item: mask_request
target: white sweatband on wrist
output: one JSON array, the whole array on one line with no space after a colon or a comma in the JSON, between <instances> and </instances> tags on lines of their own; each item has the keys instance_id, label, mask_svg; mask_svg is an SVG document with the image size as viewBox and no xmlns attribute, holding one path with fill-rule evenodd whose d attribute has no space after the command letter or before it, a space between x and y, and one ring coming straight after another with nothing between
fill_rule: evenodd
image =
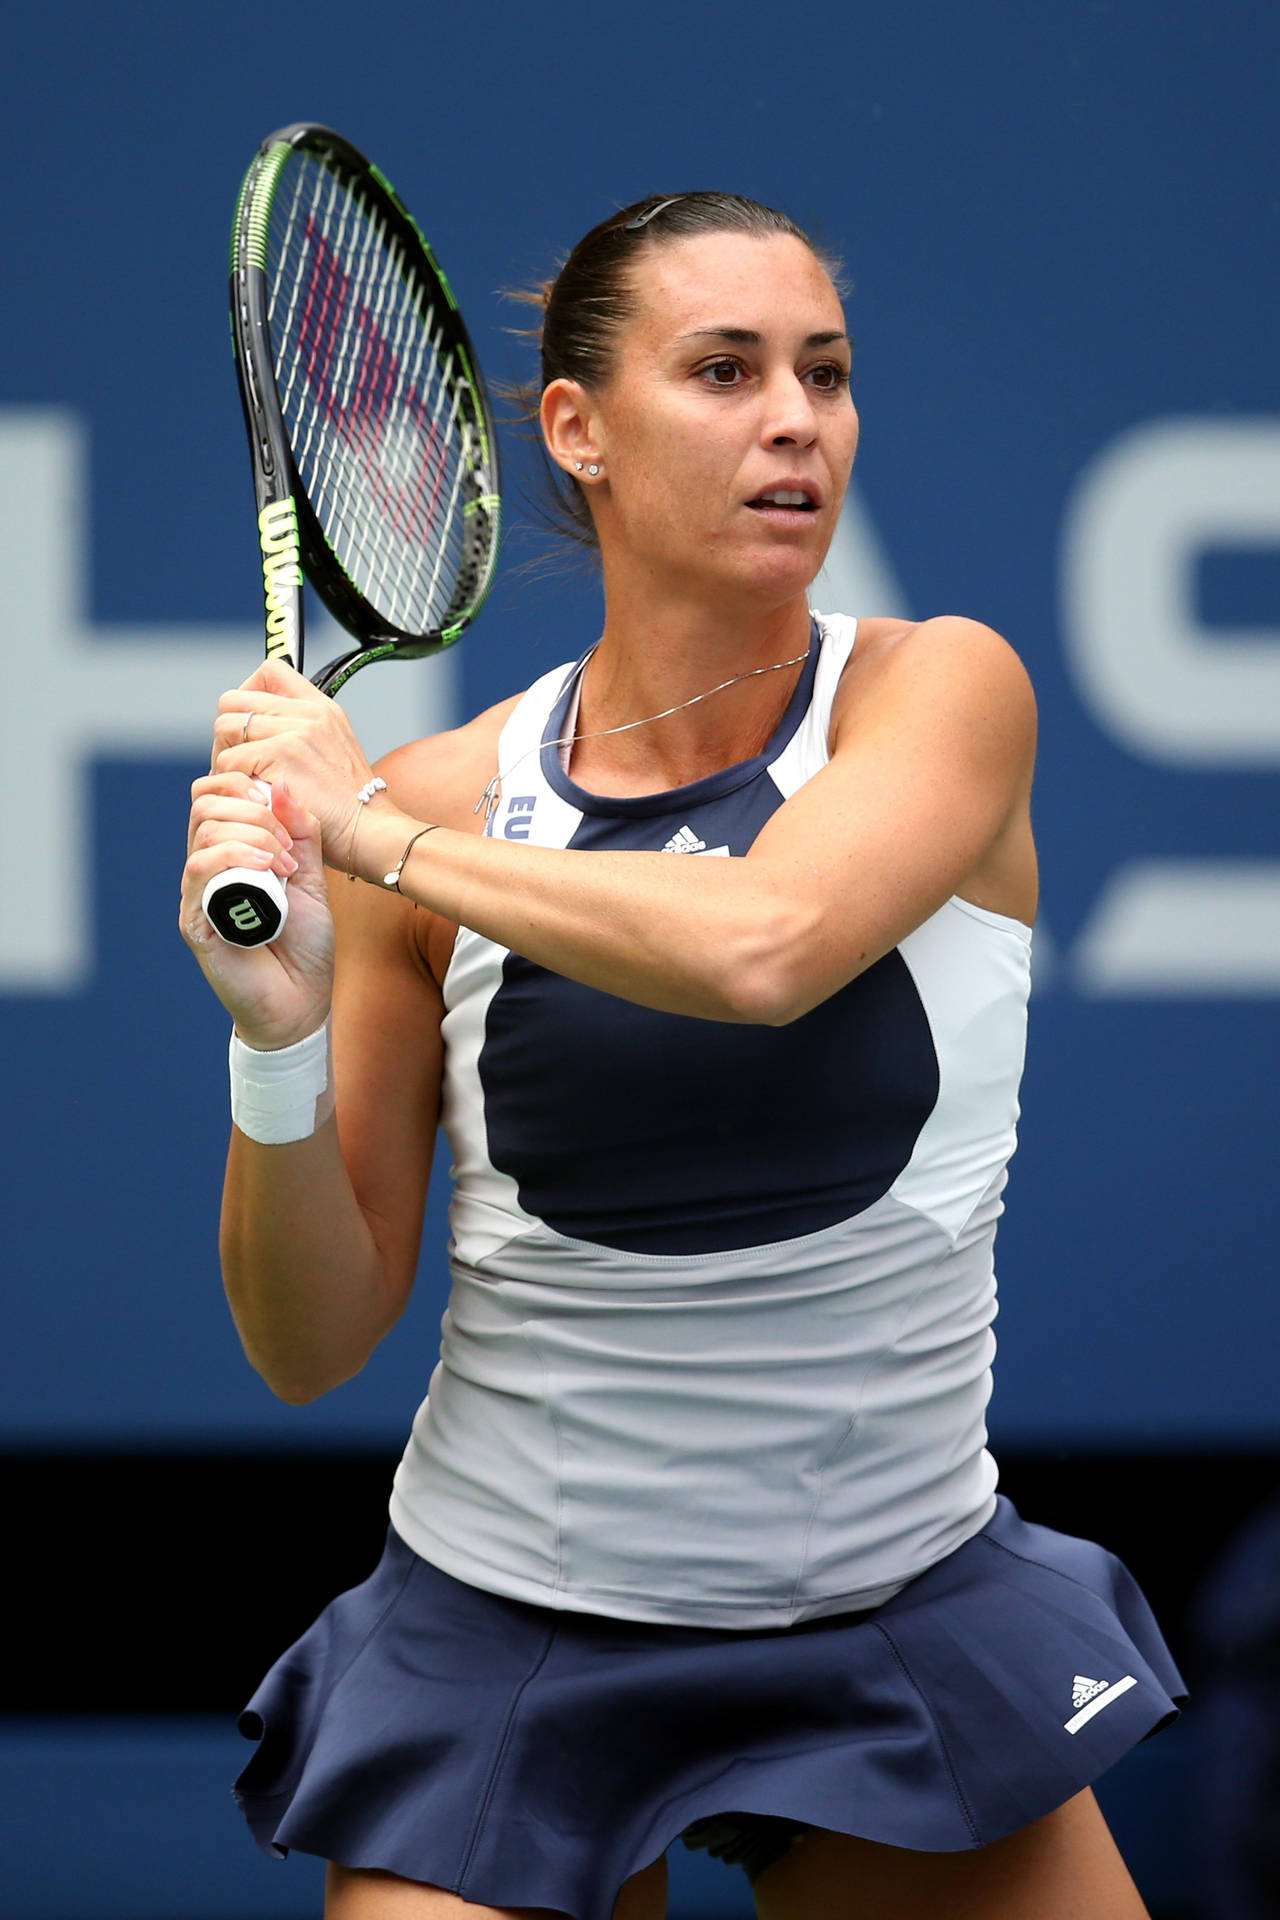
<instances>
[{"instance_id":1,"label":"white sweatband on wrist","mask_svg":"<svg viewBox=\"0 0 1280 1920\"><path fill-rule=\"evenodd\" d=\"M284 1144L304 1139L317 1132L334 1111L331 1022L327 1019L323 1027L295 1044L274 1051L260 1051L246 1045L233 1030L229 1053L232 1120L248 1138L263 1144Z\"/></svg>"}]
</instances>

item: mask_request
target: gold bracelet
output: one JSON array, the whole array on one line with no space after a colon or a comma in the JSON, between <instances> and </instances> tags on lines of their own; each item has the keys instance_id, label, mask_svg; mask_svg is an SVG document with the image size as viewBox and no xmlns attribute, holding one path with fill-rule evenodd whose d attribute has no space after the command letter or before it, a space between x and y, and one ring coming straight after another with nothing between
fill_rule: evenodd
<instances>
[{"instance_id":1,"label":"gold bracelet","mask_svg":"<svg viewBox=\"0 0 1280 1920\"><path fill-rule=\"evenodd\" d=\"M439 823L432 823L419 830L411 837L394 869L383 875L383 885L392 888L399 893L403 891L399 884L401 874L412 849L419 839L429 832L437 829Z\"/></svg>"}]
</instances>

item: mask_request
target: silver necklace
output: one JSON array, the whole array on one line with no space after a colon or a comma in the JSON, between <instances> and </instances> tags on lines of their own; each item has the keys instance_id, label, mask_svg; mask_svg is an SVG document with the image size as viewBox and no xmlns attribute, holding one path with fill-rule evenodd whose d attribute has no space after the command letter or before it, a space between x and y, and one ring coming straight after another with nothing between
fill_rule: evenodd
<instances>
[{"instance_id":1,"label":"silver necklace","mask_svg":"<svg viewBox=\"0 0 1280 1920\"><path fill-rule=\"evenodd\" d=\"M574 732L550 742L539 742L493 776L473 808L475 814L484 806L486 824L497 807L503 782L524 760L548 747L556 750L583 740L596 739L631 730L682 711L747 678L790 668L806 660L810 650L807 646L803 653L790 659L745 671L690 699L643 719L585 734ZM579 684L595 648L584 657L575 671L574 684Z\"/></svg>"}]
</instances>

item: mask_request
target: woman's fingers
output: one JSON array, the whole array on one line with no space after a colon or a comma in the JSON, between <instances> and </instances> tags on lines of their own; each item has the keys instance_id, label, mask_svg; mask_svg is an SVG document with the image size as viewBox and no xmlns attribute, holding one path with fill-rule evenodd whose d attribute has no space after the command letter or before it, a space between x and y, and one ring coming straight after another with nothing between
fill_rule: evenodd
<instances>
[{"instance_id":1,"label":"woman's fingers","mask_svg":"<svg viewBox=\"0 0 1280 1920\"><path fill-rule=\"evenodd\" d=\"M273 785L288 781L316 823L322 837L324 857L333 865L343 865L359 807L356 796L373 773L344 712L291 668L268 661L241 687L222 694L213 729L211 772L213 778L238 776L247 781L259 776Z\"/></svg>"},{"instance_id":2,"label":"woman's fingers","mask_svg":"<svg viewBox=\"0 0 1280 1920\"><path fill-rule=\"evenodd\" d=\"M207 850L231 848L246 858L221 860L214 870L237 864L258 865L271 868L284 878L297 871L299 863L274 831L239 820L206 819L193 831L191 851L192 856Z\"/></svg>"},{"instance_id":3,"label":"woman's fingers","mask_svg":"<svg viewBox=\"0 0 1280 1920\"><path fill-rule=\"evenodd\" d=\"M193 803L190 814L188 850L195 844L209 844L208 836L198 839L202 829L213 823L237 823L274 836L286 851L292 848L292 836L269 807L258 802L222 796L208 796Z\"/></svg>"},{"instance_id":4,"label":"woman's fingers","mask_svg":"<svg viewBox=\"0 0 1280 1920\"><path fill-rule=\"evenodd\" d=\"M318 823L285 781L270 784L240 771L227 770L198 777L191 785L192 813L198 820L221 816L251 819L260 826L275 823L287 846L294 840L314 836L318 831ZM249 812L231 811L245 805Z\"/></svg>"},{"instance_id":5,"label":"woman's fingers","mask_svg":"<svg viewBox=\"0 0 1280 1920\"><path fill-rule=\"evenodd\" d=\"M268 784L244 774L225 772L199 776L191 785L191 795L193 802L206 795L213 794L225 795L232 798L248 798L264 806L270 806L273 792Z\"/></svg>"},{"instance_id":6,"label":"woman's fingers","mask_svg":"<svg viewBox=\"0 0 1280 1920\"><path fill-rule=\"evenodd\" d=\"M304 847L314 842L318 854L320 834L319 822L300 802L286 781L281 781L272 788L272 804L276 820L290 836L290 845Z\"/></svg>"},{"instance_id":7,"label":"woman's fingers","mask_svg":"<svg viewBox=\"0 0 1280 1920\"><path fill-rule=\"evenodd\" d=\"M281 708L295 702L328 704L328 696L320 692L312 682L294 668L273 660L265 660L236 688L227 690L219 697L219 711L229 711L239 705L241 710L266 710L274 705Z\"/></svg>"},{"instance_id":8,"label":"woman's fingers","mask_svg":"<svg viewBox=\"0 0 1280 1920\"><path fill-rule=\"evenodd\" d=\"M262 663L241 687L228 690L219 697L217 716L214 723L211 765L216 772L222 755L232 748L252 745L256 728L258 740L278 738L281 733L307 726L333 712L333 703L296 670L270 661Z\"/></svg>"},{"instance_id":9,"label":"woman's fingers","mask_svg":"<svg viewBox=\"0 0 1280 1920\"><path fill-rule=\"evenodd\" d=\"M262 661L246 679L237 691L247 693L280 694L291 698L327 701L328 697L320 692L308 678L293 667L279 660L268 658Z\"/></svg>"},{"instance_id":10,"label":"woman's fingers","mask_svg":"<svg viewBox=\"0 0 1280 1920\"><path fill-rule=\"evenodd\" d=\"M263 731L278 731L280 722L329 711L333 703L308 680L293 669L274 662L265 662L240 687L227 690L219 696L215 735L225 744L238 744L252 738L255 718L262 716L271 722Z\"/></svg>"},{"instance_id":11,"label":"woman's fingers","mask_svg":"<svg viewBox=\"0 0 1280 1920\"><path fill-rule=\"evenodd\" d=\"M286 783L315 822L322 837L326 862L342 868L360 804L357 795L372 777L372 770L355 737L333 725L323 729L317 725L314 729L292 728L262 742L224 748L215 759L215 776L261 777L275 787Z\"/></svg>"},{"instance_id":12,"label":"woman's fingers","mask_svg":"<svg viewBox=\"0 0 1280 1920\"><path fill-rule=\"evenodd\" d=\"M192 784L192 804L189 818L187 848L189 853L197 842L197 833L208 824L222 821L246 825L271 833L287 851L292 845L292 837L287 828L277 818L271 807L271 790L266 784L243 775L222 774L203 777ZM207 834L200 844L208 844Z\"/></svg>"},{"instance_id":13,"label":"woman's fingers","mask_svg":"<svg viewBox=\"0 0 1280 1920\"><path fill-rule=\"evenodd\" d=\"M314 710L282 707L276 701L247 711L242 700L240 707L218 712L213 728L213 759L215 766L220 754L232 748L243 747L249 748L284 732L296 731L314 725L317 716Z\"/></svg>"}]
</instances>

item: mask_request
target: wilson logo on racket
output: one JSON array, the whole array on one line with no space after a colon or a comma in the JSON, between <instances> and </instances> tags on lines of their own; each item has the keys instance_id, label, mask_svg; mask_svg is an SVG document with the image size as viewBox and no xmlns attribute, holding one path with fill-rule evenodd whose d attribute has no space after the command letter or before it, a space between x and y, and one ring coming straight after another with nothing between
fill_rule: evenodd
<instances>
[{"instance_id":1,"label":"wilson logo on racket","mask_svg":"<svg viewBox=\"0 0 1280 1920\"><path fill-rule=\"evenodd\" d=\"M258 516L266 609L266 651L268 658L279 654L294 660L299 652L295 594L303 587L295 502L292 497L267 504Z\"/></svg>"}]
</instances>

